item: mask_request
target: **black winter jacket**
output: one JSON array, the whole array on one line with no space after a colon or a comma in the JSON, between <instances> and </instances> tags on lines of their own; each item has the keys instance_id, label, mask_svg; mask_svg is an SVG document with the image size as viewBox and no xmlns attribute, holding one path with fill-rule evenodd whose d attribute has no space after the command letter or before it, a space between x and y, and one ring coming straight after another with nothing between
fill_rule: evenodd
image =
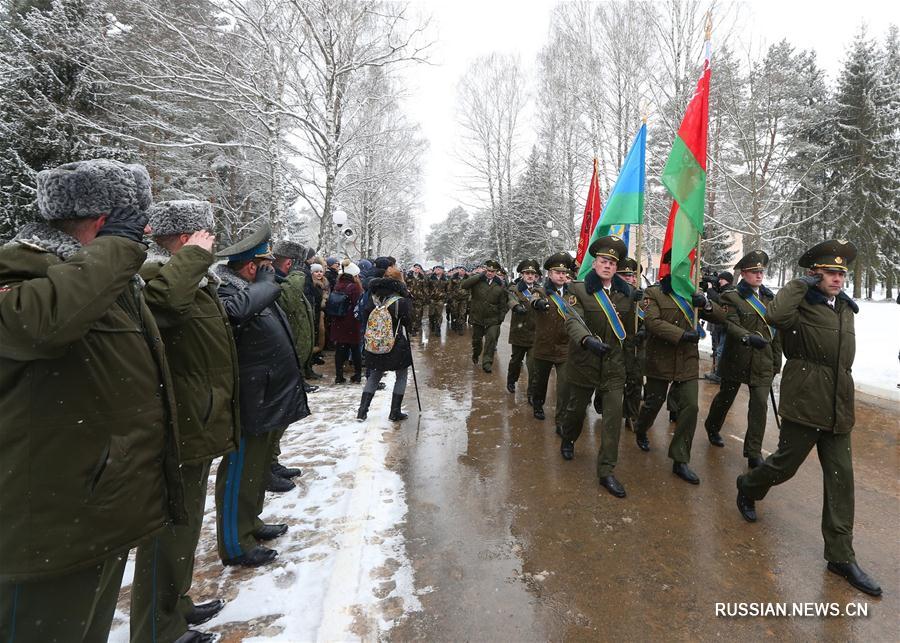
<instances>
[{"instance_id":1,"label":"black winter jacket","mask_svg":"<svg viewBox=\"0 0 900 643\"><path fill-rule=\"evenodd\" d=\"M250 435L260 435L288 425L310 414L302 376L302 367L299 363L287 318L276 302L281 293L280 285L274 281L249 283L223 265L218 265L216 273L222 281L218 293L233 328L237 351L240 376L239 392L242 433Z\"/></svg>"},{"instance_id":2,"label":"black winter jacket","mask_svg":"<svg viewBox=\"0 0 900 643\"><path fill-rule=\"evenodd\" d=\"M389 307L394 330L397 334L393 349L387 354L372 354L365 350L363 356L366 367L381 371L394 371L409 367L413 363L409 341L411 322L412 308L408 292L404 284L398 280L383 278L373 278L370 282L368 299L364 308L364 321L363 328L365 329L369 315L376 305L375 298L380 301L384 301L391 296L396 295L402 298ZM398 333L398 324L402 327Z\"/></svg>"}]
</instances>

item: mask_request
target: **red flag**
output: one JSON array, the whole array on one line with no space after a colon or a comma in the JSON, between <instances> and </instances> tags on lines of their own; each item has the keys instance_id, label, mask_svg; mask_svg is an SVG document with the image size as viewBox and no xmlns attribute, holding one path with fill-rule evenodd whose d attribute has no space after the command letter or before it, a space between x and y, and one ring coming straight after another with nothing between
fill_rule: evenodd
<instances>
[{"instance_id":1,"label":"red flag","mask_svg":"<svg viewBox=\"0 0 900 643\"><path fill-rule=\"evenodd\" d=\"M581 265L588 249L590 241L594 228L599 220L602 209L599 190L598 179L598 162L596 158L594 160L593 173L583 216L582 225L577 247L576 262Z\"/></svg>"}]
</instances>

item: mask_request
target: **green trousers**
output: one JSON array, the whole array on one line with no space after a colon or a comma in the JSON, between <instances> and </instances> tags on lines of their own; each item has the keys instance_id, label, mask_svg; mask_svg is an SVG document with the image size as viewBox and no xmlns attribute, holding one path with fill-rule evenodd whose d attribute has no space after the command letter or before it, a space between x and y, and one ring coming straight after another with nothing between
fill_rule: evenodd
<instances>
[{"instance_id":1,"label":"green trousers","mask_svg":"<svg viewBox=\"0 0 900 643\"><path fill-rule=\"evenodd\" d=\"M623 416L633 421L637 419L640 409L643 393L643 377L635 376L629 374L626 379L623 395Z\"/></svg>"},{"instance_id":2,"label":"green trousers","mask_svg":"<svg viewBox=\"0 0 900 643\"><path fill-rule=\"evenodd\" d=\"M137 548L134 578L131 596L130 623L131 641L154 643L175 640L189 629L185 618L194 606L188 594L192 583L195 552L198 544L203 520L211 461L181 465L184 490L184 498L188 521L186 525L169 525L159 534Z\"/></svg>"},{"instance_id":3,"label":"green trousers","mask_svg":"<svg viewBox=\"0 0 900 643\"><path fill-rule=\"evenodd\" d=\"M0 582L0 639L5 643L64 642L105 643L108 638L127 560L127 551L110 557L103 562L71 573L44 579L16 582L8 581Z\"/></svg>"},{"instance_id":4,"label":"green trousers","mask_svg":"<svg viewBox=\"0 0 900 643\"><path fill-rule=\"evenodd\" d=\"M838 563L855 562L855 555L852 544L854 516L854 483L850 433L836 434L830 431L823 431L796 423L783 418L777 450L765 460L763 464L738 478L738 487L745 495L754 500L762 500L771 487L785 482L793 477L815 445L823 474L824 492L821 525L824 542L824 556L827 561Z\"/></svg>"},{"instance_id":5,"label":"green trousers","mask_svg":"<svg viewBox=\"0 0 900 643\"><path fill-rule=\"evenodd\" d=\"M486 368L492 368L495 351L500 333L500 325L483 326L479 324L473 324L472 349L473 360L477 361L480 357L482 366Z\"/></svg>"},{"instance_id":6,"label":"green trousers","mask_svg":"<svg viewBox=\"0 0 900 643\"><path fill-rule=\"evenodd\" d=\"M669 446L668 455L675 463L689 463L692 441L696 427L698 412L698 383L696 379L682 382L670 382L660 379L648 377L644 389L644 400L635 429L637 434L645 434L652 425L668 396L677 415L675 431Z\"/></svg>"},{"instance_id":7,"label":"green trousers","mask_svg":"<svg viewBox=\"0 0 900 643\"><path fill-rule=\"evenodd\" d=\"M615 388L609 390L596 392L602 396L603 412L601 423L601 437L597 465L598 478L612 475L617 462L620 433L623 417L623 388ZM580 436L586 415L586 408L590 404L594 389L569 384L563 425L563 438L575 442Z\"/></svg>"},{"instance_id":8,"label":"green trousers","mask_svg":"<svg viewBox=\"0 0 900 643\"><path fill-rule=\"evenodd\" d=\"M769 386L749 386L750 395L748 408L747 425L743 447L743 454L744 458L760 457L766 425ZM741 382L723 380L719 390L712 402L704 425L708 434L719 433L741 385Z\"/></svg>"},{"instance_id":9,"label":"green trousers","mask_svg":"<svg viewBox=\"0 0 900 643\"><path fill-rule=\"evenodd\" d=\"M534 368L533 351L530 347L511 345L511 353L507 373L507 382L514 384L518 381L521 373L523 361L526 366L527 394L533 395Z\"/></svg>"},{"instance_id":10,"label":"green trousers","mask_svg":"<svg viewBox=\"0 0 900 643\"><path fill-rule=\"evenodd\" d=\"M242 437L238 450L223 457L217 472L216 487L217 519L217 540L220 559L224 561L239 557L255 547L257 543L254 534L264 525L259 517L262 511L276 436L284 429L277 429L262 435L247 435Z\"/></svg>"},{"instance_id":11,"label":"green trousers","mask_svg":"<svg viewBox=\"0 0 900 643\"><path fill-rule=\"evenodd\" d=\"M273 436L271 465L275 465L278 461L281 454L280 441L286 431L287 427L285 427L280 429L276 430L275 435Z\"/></svg>"},{"instance_id":12,"label":"green trousers","mask_svg":"<svg viewBox=\"0 0 900 643\"><path fill-rule=\"evenodd\" d=\"M568 396L568 381L563 363L557 364L551 361L534 358L533 363L534 378L532 394L535 406L542 406L546 401L550 373L555 367L556 373L556 392L555 423L558 427L563 425Z\"/></svg>"}]
</instances>

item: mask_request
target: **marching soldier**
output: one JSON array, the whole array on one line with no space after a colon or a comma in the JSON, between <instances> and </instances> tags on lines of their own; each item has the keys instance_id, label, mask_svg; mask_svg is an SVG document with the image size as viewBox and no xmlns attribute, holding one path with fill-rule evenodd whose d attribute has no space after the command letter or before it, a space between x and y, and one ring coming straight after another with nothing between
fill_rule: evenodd
<instances>
[{"instance_id":1,"label":"marching soldier","mask_svg":"<svg viewBox=\"0 0 900 643\"><path fill-rule=\"evenodd\" d=\"M508 305L512 315L508 339L512 349L508 368L507 389L510 393L515 393L515 387L521 372L522 362L526 360L528 386L527 393L530 400L532 395L533 367L531 352L535 334L535 327L534 323L535 311L530 305L534 290L534 285L539 274L538 263L534 260L523 260L516 268L521 278L508 287Z\"/></svg>"},{"instance_id":2,"label":"marching soldier","mask_svg":"<svg viewBox=\"0 0 900 643\"><path fill-rule=\"evenodd\" d=\"M781 289L768 309L765 320L779 332L786 361L782 378L779 414L782 419L778 448L762 464L737 478L737 505L743 517L750 522L757 521L755 502L764 499L770 488L791 479L811 451L816 446L823 475L824 489L822 528L827 569L844 578L854 587L867 594L881 596L881 587L858 566L853 548L854 484L851 448L851 431L854 425L854 384L851 372L855 351L854 317L860 308L842 291L849 264L856 258L857 250L853 243L840 240L827 240L807 250L798 261L799 265L808 269L806 276L793 280Z\"/></svg>"},{"instance_id":3,"label":"marching soldier","mask_svg":"<svg viewBox=\"0 0 900 643\"><path fill-rule=\"evenodd\" d=\"M413 306L412 327L412 333L416 334L421 333L422 321L427 303L427 286L424 273L421 264L415 263L410 273L407 286Z\"/></svg>"},{"instance_id":4,"label":"marching soldier","mask_svg":"<svg viewBox=\"0 0 900 643\"><path fill-rule=\"evenodd\" d=\"M480 358L484 372L491 373L494 355L500 331L500 327L506 314L507 306L507 292L497 274L501 267L496 260L487 260L484 265L484 270L476 269L475 273L462 281L461 288L471 291L471 315L473 327L472 344L472 360L477 366Z\"/></svg>"},{"instance_id":5,"label":"marching soldier","mask_svg":"<svg viewBox=\"0 0 900 643\"><path fill-rule=\"evenodd\" d=\"M570 271L574 269L574 261L567 252L560 252L550 256L543 264L548 275L542 286L535 287L532 305L535 311L535 339L533 347L534 379L532 395L533 414L536 419L545 420L544 406L550 373L555 367L557 379L556 389L557 393L555 415L556 431L560 434L564 411L566 387L563 367L568 356L569 346L569 338L565 326L565 318L567 307L576 301L569 290Z\"/></svg>"},{"instance_id":6,"label":"marching soldier","mask_svg":"<svg viewBox=\"0 0 900 643\"><path fill-rule=\"evenodd\" d=\"M643 365L645 354L643 343L646 335L643 329L643 309L637 304L623 318L623 322L628 333L623 345L625 358L626 376L624 391L623 414L626 428L633 429L633 424L637 419L642 398L644 378ZM638 262L631 258L626 258L617 264L617 275L630 286L643 294L637 281ZM635 331L635 315L638 319L637 326L639 330Z\"/></svg>"},{"instance_id":7,"label":"marching soldier","mask_svg":"<svg viewBox=\"0 0 900 643\"><path fill-rule=\"evenodd\" d=\"M696 426L698 410L698 384L699 354L698 345L702 331L695 316L695 307L699 309L700 317L721 323L724 319L721 309L698 291L689 302L672 290L671 275L666 275L659 284L647 287L643 301L644 322L648 335L646 353L644 400L636 426L636 443L642 451L650 451L650 444L647 434L664 402L670 389L675 408L675 431L670 443L668 453L673 462L673 474L692 484L700 484L700 478L688 467L692 442Z\"/></svg>"},{"instance_id":8,"label":"marching soldier","mask_svg":"<svg viewBox=\"0 0 900 643\"><path fill-rule=\"evenodd\" d=\"M574 300L566 316L565 327L569 337L569 354L565 369L568 391L562 434L561 456L570 461L574 456L574 444L581 432L587 406L596 388L602 395L603 413L600 450L598 454L597 473L600 484L612 495L619 498L625 497L626 491L613 474L617 461L626 375L624 343L629 332L622 320L632 314L642 294L616 275L617 264L627 253L627 245L617 236L612 235L596 239L587 250L593 258L592 268L583 282L577 280L569 287Z\"/></svg>"},{"instance_id":9,"label":"marching soldier","mask_svg":"<svg viewBox=\"0 0 900 643\"><path fill-rule=\"evenodd\" d=\"M462 288L461 283L464 276L463 272L464 270L461 266L457 266L451 272L450 282L448 288L448 310L450 321L450 328L459 334L463 334L465 326L464 314L466 303L468 296L468 291Z\"/></svg>"},{"instance_id":10,"label":"marching soldier","mask_svg":"<svg viewBox=\"0 0 900 643\"><path fill-rule=\"evenodd\" d=\"M721 380L720 389L711 404L705 426L710 443L718 447L725 447L720 430L742 382L749 387L749 404L743 454L752 470L762 463L761 449L766 425L768 398L774 377L780 368L780 336L765 320L766 313L774 298L773 293L762 284L769 257L764 251L752 251L743 257L734 268L741 272L741 280L736 287L725 287L719 295L719 302L726 315L724 348L718 370Z\"/></svg>"},{"instance_id":11,"label":"marching soldier","mask_svg":"<svg viewBox=\"0 0 900 643\"><path fill-rule=\"evenodd\" d=\"M432 273L428 281L428 297L429 319L430 329L433 334L440 335L444 312L445 303L447 298L449 281L444 272L444 266L437 265L432 268Z\"/></svg>"}]
</instances>

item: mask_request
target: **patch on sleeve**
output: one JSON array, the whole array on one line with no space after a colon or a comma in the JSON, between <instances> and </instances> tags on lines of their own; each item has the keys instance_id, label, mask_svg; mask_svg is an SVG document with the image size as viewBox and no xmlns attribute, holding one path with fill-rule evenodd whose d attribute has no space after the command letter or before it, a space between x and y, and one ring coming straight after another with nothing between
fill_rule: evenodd
<instances>
[{"instance_id":1,"label":"patch on sleeve","mask_svg":"<svg viewBox=\"0 0 900 643\"><path fill-rule=\"evenodd\" d=\"M1 294L12 291L14 288L18 287L18 284L15 284L11 285L0 285L0 294Z\"/></svg>"}]
</instances>

